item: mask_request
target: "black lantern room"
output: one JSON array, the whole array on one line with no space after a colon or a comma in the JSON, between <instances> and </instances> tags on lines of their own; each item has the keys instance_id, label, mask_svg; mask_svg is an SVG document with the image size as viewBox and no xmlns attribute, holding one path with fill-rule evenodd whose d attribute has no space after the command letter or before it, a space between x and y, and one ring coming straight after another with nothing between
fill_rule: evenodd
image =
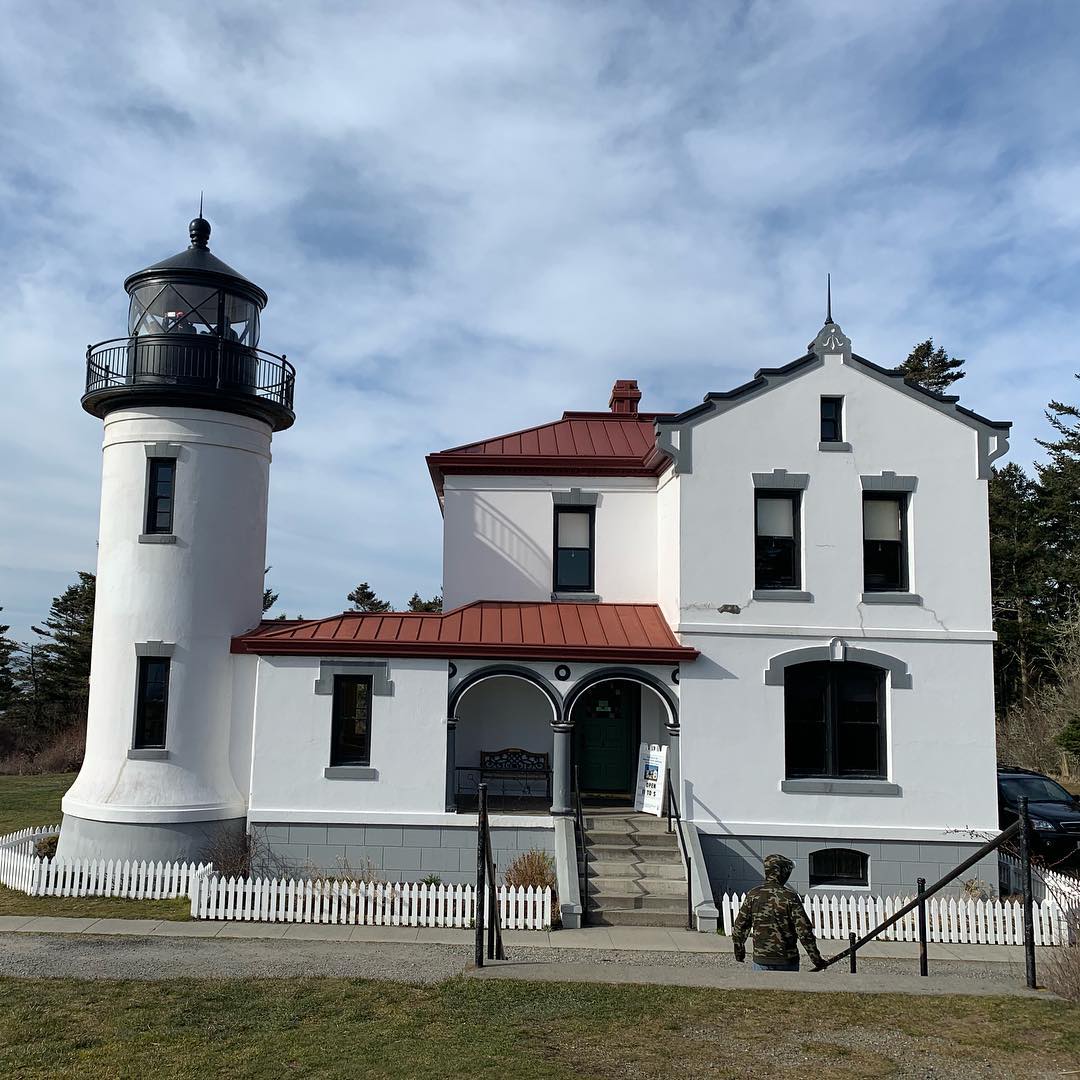
<instances>
[{"instance_id":1,"label":"black lantern room","mask_svg":"<svg viewBox=\"0 0 1080 1080\"><path fill-rule=\"evenodd\" d=\"M130 297L128 336L88 347L86 391L82 399L83 408L100 418L119 408L158 406L192 406L239 413L267 421L277 431L292 425L295 369L283 357L258 349L260 315L268 300L266 293L209 252L210 223L200 216L189 223L190 246L178 254L129 276L124 285Z\"/></svg>"}]
</instances>

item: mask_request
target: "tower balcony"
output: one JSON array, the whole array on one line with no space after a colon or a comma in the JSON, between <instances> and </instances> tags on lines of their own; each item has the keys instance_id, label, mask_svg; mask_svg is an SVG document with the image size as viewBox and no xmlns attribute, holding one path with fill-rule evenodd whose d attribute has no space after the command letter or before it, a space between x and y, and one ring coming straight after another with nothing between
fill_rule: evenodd
<instances>
[{"instance_id":1,"label":"tower balcony","mask_svg":"<svg viewBox=\"0 0 1080 1080\"><path fill-rule=\"evenodd\" d=\"M117 409L161 406L192 407L233 412L263 420L276 431L290 427L294 422L293 401L295 370L285 357L215 335L174 333L155 335L142 334L100 342L87 348L86 389L81 401L85 410L100 418Z\"/></svg>"}]
</instances>

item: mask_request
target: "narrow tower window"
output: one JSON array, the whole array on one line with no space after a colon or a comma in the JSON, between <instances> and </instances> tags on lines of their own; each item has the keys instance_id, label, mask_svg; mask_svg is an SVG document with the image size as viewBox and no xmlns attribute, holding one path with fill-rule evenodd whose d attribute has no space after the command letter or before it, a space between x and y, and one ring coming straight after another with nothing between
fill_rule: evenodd
<instances>
[{"instance_id":1,"label":"narrow tower window","mask_svg":"<svg viewBox=\"0 0 1080 1080\"><path fill-rule=\"evenodd\" d=\"M557 507L555 511L555 560L554 591L559 592L592 592L594 588L594 560L595 520L592 508L585 509Z\"/></svg>"},{"instance_id":2,"label":"narrow tower window","mask_svg":"<svg viewBox=\"0 0 1080 1080\"><path fill-rule=\"evenodd\" d=\"M145 529L146 534L170 534L173 530L175 460L170 458L150 458L148 464L148 486Z\"/></svg>"},{"instance_id":3,"label":"narrow tower window","mask_svg":"<svg viewBox=\"0 0 1080 1080\"><path fill-rule=\"evenodd\" d=\"M822 397L820 404L820 442L843 442L842 407L842 397Z\"/></svg>"},{"instance_id":4,"label":"narrow tower window","mask_svg":"<svg viewBox=\"0 0 1080 1080\"><path fill-rule=\"evenodd\" d=\"M756 535L755 548L755 589L799 589L801 580L799 529L799 492L756 492L755 501Z\"/></svg>"},{"instance_id":5,"label":"narrow tower window","mask_svg":"<svg viewBox=\"0 0 1080 1080\"><path fill-rule=\"evenodd\" d=\"M171 662L169 658L143 656L138 658L137 697L135 727L133 749L156 749L165 747L169 677Z\"/></svg>"}]
</instances>

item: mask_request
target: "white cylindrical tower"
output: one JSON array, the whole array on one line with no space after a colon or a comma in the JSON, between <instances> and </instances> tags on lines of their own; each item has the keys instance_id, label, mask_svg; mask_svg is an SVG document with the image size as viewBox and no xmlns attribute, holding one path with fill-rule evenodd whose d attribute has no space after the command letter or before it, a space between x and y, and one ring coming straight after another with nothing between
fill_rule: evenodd
<instances>
[{"instance_id":1,"label":"white cylindrical tower","mask_svg":"<svg viewBox=\"0 0 1080 1080\"><path fill-rule=\"evenodd\" d=\"M293 369L283 358L257 350L259 317L267 295L208 252L209 224L200 218L191 223L192 246L179 255L131 276L124 285L132 298L128 337L89 348L85 408L104 420L103 480L86 757L75 783L65 796L58 858L203 858L224 834L244 832L247 803L246 780L236 781L230 759L234 666L230 639L258 624L261 617L271 434L292 424Z\"/></svg>"}]
</instances>

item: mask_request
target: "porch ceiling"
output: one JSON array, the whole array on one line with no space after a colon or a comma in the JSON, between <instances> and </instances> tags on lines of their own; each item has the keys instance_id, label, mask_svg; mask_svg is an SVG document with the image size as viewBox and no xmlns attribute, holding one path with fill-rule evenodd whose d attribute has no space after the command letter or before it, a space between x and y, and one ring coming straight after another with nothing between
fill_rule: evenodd
<instances>
[{"instance_id":1,"label":"porch ceiling","mask_svg":"<svg viewBox=\"0 0 1080 1080\"><path fill-rule=\"evenodd\" d=\"M348 655L462 658L535 659L653 663L678 663L692 661L699 655L697 650L680 645L657 604L535 603L480 601L443 613L371 613L349 612L319 620L262 622L256 629L232 639L232 652L277 655Z\"/></svg>"}]
</instances>

